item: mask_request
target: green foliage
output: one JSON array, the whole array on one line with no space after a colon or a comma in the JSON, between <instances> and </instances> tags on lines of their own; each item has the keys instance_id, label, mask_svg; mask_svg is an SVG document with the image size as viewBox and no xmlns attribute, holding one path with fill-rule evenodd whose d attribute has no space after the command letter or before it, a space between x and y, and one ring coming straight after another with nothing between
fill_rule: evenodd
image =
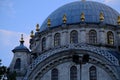
<instances>
[{"instance_id":1,"label":"green foliage","mask_svg":"<svg viewBox=\"0 0 120 80\"><path fill-rule=\"evenodd\" d=\"M13 72L9 72L8 70L7 76L8 80L16 80L16 72L15 71Z\"/></svg>"},{"instance_id":2,"label":"green foliage","mask_svg":"<svg viewBox=\"0 0 120 80\"><path fill-rule=\"evenodd\" d=\"M7 72L7 67L3 66L1 66L1 58L0 61L0 79L1 79L3 75Z\"/></svg>"},{"instance_id":3,"label":"green foliage","mask_svg":"<svg viewBox=\"0 0 120 80\"><path fill-rule=\"evenodd\" d=\"M7 80L16 80L16 72L14 71L15 72L10 72L9 68L8 68L5 66L1 66L1 58L0 61L0 80L5 80L1 78L4 76L8 77L7 78Z\"/></svg>"},{"instance_id":4,"label":"green foliage","mask_svg":"<svg viewBox=\"0 0 120 80\"><path fill-rule=\"evenodd\" d=\"M4 66L1 66L0 69L0 75L4 74L4 72L5 74L7 70L5 69L8 69Z\"/></svg>"}]
</instances>

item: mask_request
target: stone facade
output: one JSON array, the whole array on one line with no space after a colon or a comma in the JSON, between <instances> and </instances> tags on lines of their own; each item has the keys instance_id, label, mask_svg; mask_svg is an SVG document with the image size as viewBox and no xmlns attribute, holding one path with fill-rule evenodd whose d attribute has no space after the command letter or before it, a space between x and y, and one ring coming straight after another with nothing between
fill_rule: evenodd
<instances>
[{"instance_id":1,"label":"stone facade","mask_svg":"<svg viewBox=\"0 0 120 80\"><path fill-rule=\"evenodd\" d=\"M120 80L120 41L119 43L120 37L120 28L119 24L117 25L104 23L108 21L106 21L100 22L102 21L92 23L86 22L79 22L81 23L75 22L76 21L75 19L74 23L67 23L67 22L60 25L55 26L51 26L46 27L43 22L44 29L40 31L39 30L37 26L37 32L36 30L35 35L31 34L30 45L31 52L24 47L19 46L19 48L15 48L13 51L14 53L14 57L12 62L10 66L11 71L17 71L14 66L15 66L16 59L19 58L21 59L21 65L19 71L17 74L20 72L21 75L17 75L17 80L71 80L71 72L70 70L72 66L76 67L77 71L76 73L75 80ZM73 55L75 55L79 56L79 60L82 61L83 58L85 54L89 55L89 61L85 64L81 62L80 63L81 64L75 64L73 61ZM57 78L53 79L52 76L54 77L56 75L52 75L52 71L55 69L59 70L58 71ZM93 76L90 76L94 73L90 73L90 67L94 67L96 71ZM57 34L61 35L55 40L55 35ZM73 36L72 38L72 34L73 30L75 32ZM75 3L81 3L83 2L79 1ZM88 4L90 3L86 1L84 4L87 2ZM78 12L74 12L75 15ZM106 20L107 20L106 14L105 16ZM67 17L71 17L70 15ZM75 7L77 6L72 6ZM117 23L117 18L116 21Z\"/></svg>"}]
</instances>

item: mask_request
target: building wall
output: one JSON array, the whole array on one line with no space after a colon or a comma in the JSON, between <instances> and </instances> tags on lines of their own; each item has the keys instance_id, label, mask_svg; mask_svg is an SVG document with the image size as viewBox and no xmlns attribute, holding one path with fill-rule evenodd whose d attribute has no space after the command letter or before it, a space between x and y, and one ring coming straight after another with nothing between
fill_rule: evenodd
<instances>
[{"instance_id":1,"label":"building wall","mask_svg":"<svg viewBox=\"0 0 120 80\"><path fill-rule=\"evenodd\" d=\"M27 69L30 63L30 55L29 54L31 53L25 52L16 52L15 51L14 56L10 65L10 71L12 72L16 71L17 75L16 73L17 77L15 78L18 80L22 80L25 75L27 71ZM16 69L14 68L16 63L17 58L18 59L20 59L20 69Z\"/></svg>"},{"instance_id":2,"label":"building wall","mask_svg":"<svg viewBox=\"0 0 120 80\"><path fill-rule=\"evenodd\" d=\"M112 62L114 66L115 65L120 65L118 60L115 56L110 53L107 52L107 50L112 50L117 51L117 48L114 48L118 46L117 42L118 43L119 42L118 37L116 33L117 32L115 28L115 27L103 25L98 25L92 24L88 25L85 24L81 25L67 25L61 26L57 28L53 29L49 29L49 31L41 32L35 32L39 34L34 36L36 37L33 38L33 43L29 45L33 46L31 47L31 51L34 53L32 54L36 53L38 54L38 58L34 61L33 62L30 66L33 67L33 70L35 70L35 72L33 71L35 73L40 69L36 70L34 68L33 66L37 64L37 62L41 63L43 58L46 60L50 57L51 57L61 51L61 52L66 50L72 49L85 50L89 52L94 52L89 55L96 57L96 58L101 57L97 60L103 62L103 64L105 63L109 64L109 62ZM60 72L59 75L59 79L62 80L70 80L69 76L69 67L76 64L74 64L70 62L68 63L61 64L55 67L58 68ZM97 76L98 80L104 80L102 79L108 80L112 80L113 76L109 75L102 67L98 66L96 66L97 70ZM93 44L89 43L89 31L92 31L90 30L95 30L97 33L97 43ZM70 41L70 34L72 30L76 30L78 33L78 43L76 44L71 44ZM88 64L84 65L82 74L85 75L81 78L84 80L90 79L89 78L89 70L88 72L89 67L93 64L86 65ZM114 45L109 45L107 42L107 32L108 32L111 31L113 33L114 37ZM54 46L54 36L56 33L60 33L61 37L60 38L60 45L58 46ZM44 80L52 78L51 77L51 70L49 70L46 74L42 74L45 75L39 80ZM45 36L46 40L46 50L44 51L42 51L42 40ZM79 71L79 66L77 66L78 68L78 80L79 80L79 75L80 69ZM30 79L32 80L33 76L36 77L32 74L31 73ZM109 59L108 60L108 62L105 60L107 62L104 62L104 59ZM114 74L116 74L117 77L118 75L117 70ZM108 67L112 70L114 68L110 67ZM81 44L84 44L85 46L83 47L79 47L84 45ZM106 45L109 46L113 46L111 47L106 47ZM115 68L113 71L113 73L115 69L116 70ZM85 45L87 44L89 44L89 45ZM41 60L41 62L38 61ZM38 80L40 79L38 78L37 78ZM50 59L49 61L51 61ZM63 69L64 66L64 70ZM65 70L65 72L63 71ZM115 60L115 63L114 62Z\"/></svg>"},{"instance_id":3,"label":"building wall","mask_svg":"<svg viewBox=\"0 0 120 80\"><path fill-rule=\"evenodd\" d=\"M91 26L87 25L88 26L84 25L80 26L82 25L72 25L70 26L65 26L65 28L62 28L60 27L56 29L50 30L52 31L40 33L40 37L38 36L35 37L40 39L36 41L36 39L33 40L33 44L30 45L32 46L31 49L32 51L41 52L42 52L41 46L42 46L41 41L45 36L46 40L46 50L50 50L48 49L56 47L54 45L54 36L56 33L60 33L61 37L60 36L61 41L60 39L60 45L63 46L69 44L70 44L70 35L71 31L76 30L78 33L78 43L89 43L90 45L89 40L89 31L91 30L95 30L97 33L97 43L95 44L99 44L112 46L115 47L113 46L118 46L118 41L119 43L118 38L118 34L115 34L118 32L113 28L108 28L112 26L107 26L104 28L103 26L105 26L105 25L101 26L100 28L99 25L89 25ZM108 38L107 40L107 32L108 32L111 31L114 35L114 45L109 45L107 42Z\"/></svg>"},{"instance_id":4,"label":"building wall","mask_svg":"<svg viewBox=\"0 0 120 80\"><path fill-rule=\"evenodd\" d=\"M77 68L77 72L78 72L77 76L77 80L80 80L80 66L78 65L76 65L72 62L66 62L68 63L64 63L54 67L54 68L58 69L59 73L58 76L59 74L58 78L60 78L57 80L70 80L70 67L72 66L76 66ZM110 76L111 75L106 74L108 73L103 70L103 69L99 67L94 65L97 69L97 80L112 80ZM93 67L93 64L84 64L86 65L82 65L82 80L90 80L89 77L89 69L92 65ZM51 80L51 70L49 71L45 74L44 75L40 80Z\"/></svg>"}]
</instances>

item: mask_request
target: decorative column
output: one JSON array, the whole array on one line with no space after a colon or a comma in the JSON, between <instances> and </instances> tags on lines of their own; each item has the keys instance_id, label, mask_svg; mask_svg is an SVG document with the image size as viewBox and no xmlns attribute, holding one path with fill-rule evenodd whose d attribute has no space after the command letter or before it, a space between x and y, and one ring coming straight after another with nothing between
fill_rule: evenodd
<instances>
[{"instance_id":1,"label":"decorative column","mask_svg":"<svg viewBox=\"0 0 120 80\"><path fill-rule=\"evenodd\" d=\"M68 35L68 31L67 30L63 30L62 32L61 39L61 45L64 46L62 45L67 45L69 41L67 40L69 40L68 37L69 39Z\"/></svg>"},{"instance_id":2,"label":"decorative column","mask_svg":"<svg viewBox=\"0 0 120 80\"><path fill-rule=\"evenodd\" d=\"M81 27L80 34L80 42L82 43L86 43L86 31L84 27L82 29Z\"/></svg>"},{"instance_id":3,"label":"decorative column","mask_svg":"<svg viewBox=\"0 0 120 80\"><path fill-rule=\"evenodd\" d=\"M50 34L52 33L48 34L46 42L46 46L47 50L51 48L52 46L52 34Z\"/></svg>"},{"instance_id":4,"label":"decorative column","mask_svg":"<svg viewBox=\"0 0 120 80\"><path fill-rule=\"evenodd\" d=\"M98 39L99 37L99 41L97 41L101 44L105 44L106 40L106 36L105 33L104 28L101 28L98 35L99 35ZM102 25L102 27L103 27L103 26Z\"/></svg>"}]
</instances>

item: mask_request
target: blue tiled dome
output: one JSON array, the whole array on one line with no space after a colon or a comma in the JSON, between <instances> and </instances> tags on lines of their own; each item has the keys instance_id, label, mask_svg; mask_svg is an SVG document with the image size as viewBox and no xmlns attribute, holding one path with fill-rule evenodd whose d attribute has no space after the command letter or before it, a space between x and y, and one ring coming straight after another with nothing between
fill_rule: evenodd
<instances>
[{"instance_id":1,"label":"blue tiled dome","mask_svg":"<svg viewBox=\"0 0 120 80\"><path fill-rule=\"evenodd\" d=\"M108 6L107 6L104 4L96 2L90 1L75 1L77 2L73 2L65 5L61 7L56 10L50 15L47 18L43 23L40 29L42 31L47 29L47 21L49 17L51 20L51 27L56 27L62 24L63 23L62 20L63 15L66 14L67 18L67 24L79 23L80 21L80 15L83 11L85 15L85 22L92 23L99 23L99 15L101 11L103 13L105 18L104 23L106 24L117 25L117 18L119 14L118 12Z\"/></svg>"},{"instance_id":2,"label":"blue tiled dome","mask_svg":"<svg viewBox=\"0 0 120 80\"><path fill-rule=\"evenodd\" d=\"M22 42L19 46L16 47L11 51L16 52L29 52L28 48L27 47L26 48Z\"/></svg>"}]
</instances>

